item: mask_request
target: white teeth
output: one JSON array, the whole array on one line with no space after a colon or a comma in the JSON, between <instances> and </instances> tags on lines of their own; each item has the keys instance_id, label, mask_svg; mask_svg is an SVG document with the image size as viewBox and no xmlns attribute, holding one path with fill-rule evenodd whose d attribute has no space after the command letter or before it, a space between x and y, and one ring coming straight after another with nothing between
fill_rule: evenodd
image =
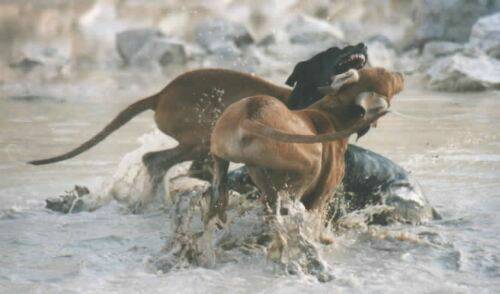
<instances>
[{"instance_id":1,"label":"white teeth","mask_svg":"<svg viewBox=\"0 0 500 294\"><path fill-rule=\"evenodd\" d=\"M341 65L343 65L354 61L365 62L366 59L364 55L362 54L355 54L348 57L348 58L341 63Z\"/></svg>"}]
</instances>

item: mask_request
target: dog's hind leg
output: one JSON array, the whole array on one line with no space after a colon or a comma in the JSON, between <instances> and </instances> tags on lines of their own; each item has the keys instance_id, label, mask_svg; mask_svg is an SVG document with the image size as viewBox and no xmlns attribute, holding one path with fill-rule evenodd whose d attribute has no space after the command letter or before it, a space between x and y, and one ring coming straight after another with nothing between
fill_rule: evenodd
<instances>
[{"instance_id":1,"label":"dog's hind leg","mask_svg":"<svg viewBox=\"0 0 500 294\"><path fill-rule=\"evenodd\" d=\"M217 215L220 220L225 223L226 221L226 209L228 204L229 198L227 186L227 180L229 165L229 161L214 155L213 157L214 165L214 171L212 188L210 202L209 210L204 223L208 223L211 219Z\"/></svg>"},{"instance_id":2,"label":"dog's hind leg","mask_svg":"<svg viewBox=\"0 0 500 294\"><path fill-rule=\"evenodd\" d=\"M190 146L179 145L174 148L146 153L143 157L143 162L147 169L150 177L151 191L148 193L154 196L162 192L163 186L161 183L167 171L173 166L185 161L192 160L200 155L197 154L199 150Z\"/></svg>"},{"instance_id":3,"label":"dog's hind leg","mask_svg":"<svg viewBox=\"0 0 500 294\"><path fill-rule=\"evenodd\" d=\"M194 160L193 161L188 172L189 176L202 180L206 181L211 182L213 178L212 173L213 175L213 171L212 169L213 165L213 161L211 156L203 156L199 158Z\"/></svg>"}]
</instances>

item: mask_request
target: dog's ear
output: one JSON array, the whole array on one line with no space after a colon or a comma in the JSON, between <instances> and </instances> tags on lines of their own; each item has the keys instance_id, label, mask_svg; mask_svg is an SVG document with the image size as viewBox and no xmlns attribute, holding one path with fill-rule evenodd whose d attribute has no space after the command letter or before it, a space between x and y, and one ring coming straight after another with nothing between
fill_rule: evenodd
<instances>
[{"instance_id":1,"label":"dog's ear","mask_svg":"<svg viewBox=\"0 0 500 294\"><path fill-rule=\"evenodd\" d=\"M347 85L358 82L360 77L358 71L354 69L351 69L346 72L332 77L332 82L330 86L322 87L318 87L318 90L321 94L326 95L334 95L345 85Z\"/></svg>"},{"instance_id":2,"label":"dog's ear","mask_svg":"<svg viewBox=\"0 0 500 294\"><path fill-rule=\"evenodd\" d=\"M289 86L292 87L294 87L298 81L302 80L305 73L305 66L304 62L299 62L294 68L293 72L292 73L287 79L285 83Z\"/></svg>"},{"instance_id":3,"label":"dog's ear","mask_svg":"<svg viewBox=\"0 0 500 294\"><path fill-rule=\"evenodd\" d=\"M364 108L360 106L355 104L349 105L342 105L335 108L337 112L336 116L340 119L342 125L346 128L348 128L355 124L364 117L366 112ZM370 130L370 126L367 126L361 129L356 132L357 136L356 141L360 139L363 136Z\"/></svg>"}]
</instances>

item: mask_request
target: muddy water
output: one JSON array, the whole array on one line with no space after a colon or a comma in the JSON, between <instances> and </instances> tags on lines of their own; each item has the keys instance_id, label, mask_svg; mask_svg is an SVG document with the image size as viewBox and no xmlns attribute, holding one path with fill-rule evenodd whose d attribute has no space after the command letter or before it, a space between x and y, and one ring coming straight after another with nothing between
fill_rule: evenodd
<instances>
[{"instance_id":1,"label":"muddy water","mask_svg":"<svg viewBox=\"0 0 500 294\"><path fill-rule=\"evenodd\" d=\"M358 143L389 157L411 171L421 184L431 202L443 216L442 220L419 226L396 225L386 228L374 227L367 231L351 231L338 236L334 245L323 249L323 258L328 262L335 279L327 283L320 283L310 276L287 276L275 273L269 264L261 261L225 264L213 269L193 268L158 275L146 267L145 259L159 251L167 238L167 217L163 211L154 209L141 215L128 214L115 202L94 212L64 215L44 210L44 198L60 194L77 183L96 188L113 173L124 154L138 146L137 137L152 129L152 114L145 113L97 147L79 157L57 165L34 167L23 164L25 160L57 154L70 148L97 131L119 110L137 97L124 90L106 100L45 99L30 101L2 96L0 103L0 292L81 293L134 293L138 292L233 293L255 292L270 293L288 293L301 291L313 293L330 293L334 289L350 292L446 292L467 293L471 292L498 293L500 286L500 165L500 92L474 94L447 94L410 89L394 101L393 109L404 113L407 117L390 114L377 127Z\"/></svg>"}]
</instances>

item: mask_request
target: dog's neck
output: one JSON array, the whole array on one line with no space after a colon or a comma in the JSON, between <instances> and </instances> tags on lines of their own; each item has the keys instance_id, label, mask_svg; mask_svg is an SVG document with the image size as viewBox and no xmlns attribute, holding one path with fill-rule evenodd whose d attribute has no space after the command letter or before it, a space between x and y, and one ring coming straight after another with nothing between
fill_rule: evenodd
<instances>
[{"instance_id":1,"label":"dog's neck","mask_svg":"<svg viewBox=\"0 0 500 294\"><path fill-rule=\"evenodd\" d=\"M319 126L317 122L327 120L331 127L333 127L335 131L340 131L347 128L354 123L355 119L351 114L349 110L349 106L344 105L340 99L340 97L330 97L330 99L325 99L325 97L303 110L308 112L313 122L318 130L322 130L325 126ZM321 116L321 119L317 118Z\"/></svg>"}]
</instances>

